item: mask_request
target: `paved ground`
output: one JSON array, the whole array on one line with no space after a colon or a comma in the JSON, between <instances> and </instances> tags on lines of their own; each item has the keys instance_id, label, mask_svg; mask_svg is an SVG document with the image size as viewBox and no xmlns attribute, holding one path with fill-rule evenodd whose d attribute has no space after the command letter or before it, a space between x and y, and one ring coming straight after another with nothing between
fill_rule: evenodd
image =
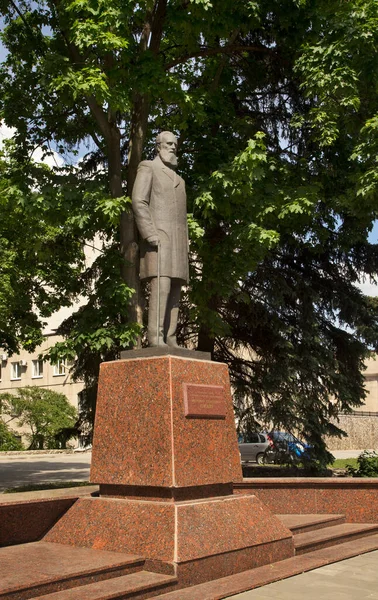
<instances>
[{"instance_id":1,"label":"paved ground","mask_svg":"<svg viewBox=\"0 0 378 600\"><path fill-rule=\"evenodd\" d=\"M62 481L88 481L91 458L91 452L80 452L72 454L45 454L33 455L25 453L14 455L0 455L0 493L9 487L17 487L22 485ZM357 457L363 450L333 451L336 458L348 458Z\"/></svg>"},{"instance_id":2,"label":"paved ground","mask_svg":"<svg viewBox=\"0 0 378 600\"><path fill-rule=\"evenodd\" d=\"M86 453L68 454L54 454L32 455L24 454L13 456L8 455L0 456L0 494L5 489L11 487L18 487L22 485L61 481L88 481L91 458L91 452Z\"/></svg>"},{"instance_id":3,"label":"paved ground","mask_svg":"<svg viewBox=\"0 0 378 600\"><path fill-rule=\"evenodd\" d=\"M331 451L331 452L335 457L336 458L356 458L365 450L344 450L338 451L334 450L336 451ZM368 451L374 451L373 449L369 449Z\"/></svg>"},{"instance_id":4,"label":"paved ground","mask_svg":"<svg viewBox=\"0 0 378 600\"><path fill-rule=\"evenodd\" d=\"M378 550L363 555L330 565L278 582L228 598L228 600L339 600L378 600Z\"/></svg>"}]
</instances>

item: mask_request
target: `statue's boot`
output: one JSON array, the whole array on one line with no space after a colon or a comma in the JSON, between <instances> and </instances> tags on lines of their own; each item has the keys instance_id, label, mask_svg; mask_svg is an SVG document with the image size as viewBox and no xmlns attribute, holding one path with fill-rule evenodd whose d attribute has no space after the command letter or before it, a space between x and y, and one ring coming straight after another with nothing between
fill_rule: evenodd
<instances>
[{"instance_id":1,"label":"statue's boot","mask_svg":"<svg viewBox=\"0 0 378 600\"><path fill-rule=\"evenodd\" d=\"M168 299L166 316L165 327L167 332L166 339L167 345L171 347L179 347L176 337L177 325L178 321L179 307L181 291L181 280L173 278L171 280L171 286L170 293Z\"/></svg>"}]
</instances>

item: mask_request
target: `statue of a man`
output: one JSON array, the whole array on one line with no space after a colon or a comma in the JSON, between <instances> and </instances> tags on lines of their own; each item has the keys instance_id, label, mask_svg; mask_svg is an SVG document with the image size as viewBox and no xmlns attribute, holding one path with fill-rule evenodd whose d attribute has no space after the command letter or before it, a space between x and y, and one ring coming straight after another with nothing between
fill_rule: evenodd
<instances>
[{"instance_id":1,"label":"statue of a man","mask_svg":"<svg viewBox=\"0 0 378 600\"><path fill-rule=\"evenodd\" d=\"M177 347L176 334L181 288L188 280L188 233L185 182L176 172L177 162L177 138L170 132L164 131L158 135L156 141L157 155L154 160L140 162L132 194L132 205L138 229L142 239L140 249L140 278L150 280L150 294L147 335L149 346L170 346Z\"/></svg>"}]
</instances>

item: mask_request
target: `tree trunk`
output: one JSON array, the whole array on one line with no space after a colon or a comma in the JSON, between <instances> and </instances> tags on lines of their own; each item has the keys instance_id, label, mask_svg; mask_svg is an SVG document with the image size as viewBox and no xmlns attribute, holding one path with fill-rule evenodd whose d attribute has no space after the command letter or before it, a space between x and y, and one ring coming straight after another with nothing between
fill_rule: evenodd
<instances>
[{"instance_id":1,"label":"tree trunk","mask_svg":"<svg viewBox=\"0 0 378 600\"><path fill-rule=\"evenodd\" d=\"M142 325L143 321L143 300L141 294L139 275L139 236L132 211L122 213L121 220L120 236L121 244L121 251L124 261L122 272L122 276L129 286L136 290L131 302L130 311L130 320ZM131 197L138 166L142 159L142 153L147 129L149 105L147 97L136 94L134 100L134 107L132 116L128 158L127 187L128 196ZM140 339L136 346L141 347Z\"/></svg>"},{"instance_id":2,"label":"tree trunk","mask_svg":"<svg viewBox=\"0 0 378 600\"><path fill-rule=\"evenodd\" d=\"M139 264L138 247L133 217L131 209L121 215L120 232L120 249L123 260L121 272L122 277L129 287L134 289L135 293L132 297L129 310L129 321L132 322L142 323L142 312L140 298ZM120 131L117 126L113 125L110 130L110 134L107 139L109 168L109 182L110 192L112 197L119 197L123 195L122 176L121 141Z\"/></svg>"},{"instance_id":3,"label":"tree trunk","mask_svg":"<svg viewBox=\"0 0 378 600\"><path fill-rule=\"evenodd\" d=\"M208 329L203 325L201 325L198 335L198 340L197 347L198 351L210 352L213 359L214 346L215 342L214 337L210 337Z\"/></svg>"}]
</instances>

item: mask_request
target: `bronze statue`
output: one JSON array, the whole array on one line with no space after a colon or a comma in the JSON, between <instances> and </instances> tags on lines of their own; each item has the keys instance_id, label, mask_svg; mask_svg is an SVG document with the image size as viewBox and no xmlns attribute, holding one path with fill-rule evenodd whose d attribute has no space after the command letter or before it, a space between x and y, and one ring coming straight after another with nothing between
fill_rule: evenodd
<instances>
[{"instance_id":1,"label":"bronze statue","mask_svg":"<svg viewBox=\"0 0 378 600\"><path fill-rule=\"evenodd\" d=\"M181 288L188 280L188 237L185 181L176 173L177 161L177 138L170 132L164 131L158 135L156 141L157 155L154 160L140 162L132 194L132 205L138 229L142 239L140 247L140 278L149 280L151 289L150 294L147 335L149 346L168 346L177 347L176 334Z\"/></svg>"}]
</instances>

